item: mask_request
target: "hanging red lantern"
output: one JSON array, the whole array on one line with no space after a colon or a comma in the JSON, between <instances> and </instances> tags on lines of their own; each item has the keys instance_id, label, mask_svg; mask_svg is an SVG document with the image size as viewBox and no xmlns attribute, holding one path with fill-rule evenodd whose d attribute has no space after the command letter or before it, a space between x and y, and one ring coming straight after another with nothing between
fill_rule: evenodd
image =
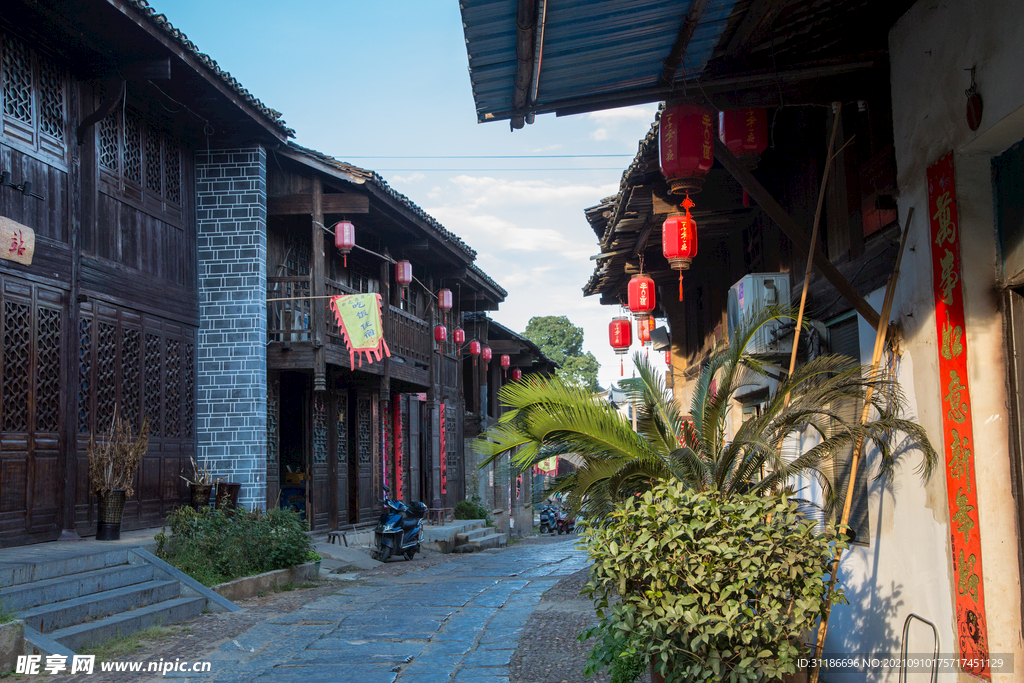
<instances>
[{"instance_id":1,"label":"hanging red lantern","mask_svg":"<svg viewBox=\"0 0 1024 683\"><path fill-rule=\"evenodd\" d=\"M465 343L465 334L464 330L460 328L456 328L453 332L452 338L454 343L461 345Z\"/></svg>"},{"instance_id":2,"label":"hanging red lantern","mask_svg":"<svg viewBox=\"0 0 1024 683\"><path fill-rule=\"evenodd\" d=\"M441 343L447 341L447 330L445 326L441 325L437 325L434 329L434 338L436 342Z\"/></svg>"},{"instance_id":3,"label":"hanging red lantern","mask_svg":"<svg viewBox=\"0 0 1024 683\"><path fill-rule=\"evenodd\" d=\"M512 371L512 381L520 381L523 375L522 371L518 368L514 368Z\"/></svg>"},{"instance_id":4,"label":"hanging red lantern","mask_svg":"<svg viewBox=\"0 0 1024 683\"><path fill-rule=\"evenodd\" d=\"M643 319L637 320L637 337L640 342L645 345L651 342L649 321L653 322L653 318Z\"/></svg>"},{"instance_id":5,"label":"hanging red lantern","mask_svg":"<svg viewBox=\"0 0 1024 683\"><path fill-rule=\"evenodd\" d=\"M622 356L627 353L632 343L632 331L629 319L625 317L617 317L610 322L609 327L609 342L616 354ZM620 374L624 374L624 366L623 361L620 357Z\"/></svg>"},{"instance_id":6,"label":"hanging red lantern","mask_svg":"<svg viewBox=\"0 0 1024 683\"><path fill-rule=\"evenodd\" d=\"M492 358L492 351L490 347L483 347L481 354L483 361L489 363Z\"/></svg>"},{"instance_id":7,"label":"hanging red lantern","mask_svg":"<svg viewBox=\"0 0 1024 683\"><path fill-rule=\"evenodd\" d=\"M453 306L452 292L447 289L440 289L437 296L438 308L445 311L451 310Z\"/></svg>"},{"instance_id":8,"label":"hanging red lantern","mask_svg":"<svg viewBox=\"0 0 1024 683\"><path fill-rule=\"evenodd\" d=\"M682 104L668 107L661 113L659 131L660 168L672 194L696 193L700 191L706 175L712 166L714 159L713 147L714 123L712 112L699 105Z\"/></svg>"},{"instance_id":9,"label":"hanging red lantern","mask_svg":"<svg viewBox=\"0 0 1024 683\"><path fill-rule=\"evenodd\" d=\"M500 365L504 372L504 374L507 378L507 370L510 366L511 361L510 356L506 354L502 354L500 357Z\"/></svg>"},{"instance_id":10,"label":"hanging red lantern","mask_svg":"<svg viewBox=\"0 0 1024 683\"><path fill-rule=\"evenodd\" d=\"M628 305L631 311L640 319L646 318L655 307L655 288L654 281L649 277L645 275L634 275L628 285Z\"/></svg>"},{"instance_id":11,"label":"hanging red lantern","mask_svg":"<svg viewBox=\"0 0 1024 683\"><path fill-rule=\"evenodd\" d=\"M750 169L755 168L759 159L759 155L764 152L768 144L767 114L765 109L740 109L719 112L719 138L737 158L741 160Z\"/></svg>"},{"instance_id":12,"label":"hanging red lantern","mask_svg":"<svg viewBox=\"0 0 1024 683\"><path fill-rule=\"evenodd\" d=\"M355 246L355 234L354 225L348 221L341 221L336 223L333 229L335 237L335 245L339 252L343 255L344 267L347 267L347 256Z\"/></svg>"},{"instance_id":13,"label":"hanging red lantern","mask_svg":"<svg viewBox=\"0 0 1024 683\"><path fill-rule=\"evenodd\" d=\"M471 355L475 356L479 356L481 353L481 342L474 340L469 343L469 351Z\"/></svg>"},{"instance_id":14,"label":"hanging red lantern","mask_svg":"<svg viewBox=\"0 0 1024 683\"><path fill-rule=\"evenodd\" d=\"M679 271L679 301L683 301L683 270L689 269L693 258L697 253L697 231L695 222L690 212L694 205L693 201L687 196L682 205L685 211L685 215L671 215L664 221L662 235L663 253L672 268Z\"/></svg>"},{"instance_id":15,"label":"hanging red lantern","mask_svg":"<svg viewBox=\"0 0 1024 683\"><path fill-rule=\"evenodd\" d=\"M404 299L406 290L413 278L412 273L412 266L410 262L405 260L396 262L395 267L395 279L397 283L401 288L402 292L402 298Z\"/></svg>"}]
</instances>

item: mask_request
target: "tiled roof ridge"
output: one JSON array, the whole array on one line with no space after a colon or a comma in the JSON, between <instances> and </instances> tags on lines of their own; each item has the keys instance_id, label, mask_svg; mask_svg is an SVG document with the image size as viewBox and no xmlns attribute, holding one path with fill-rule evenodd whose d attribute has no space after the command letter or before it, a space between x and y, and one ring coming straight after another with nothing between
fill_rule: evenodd
<instances>
[{"instance_id":1,"label":"tiled roof ridge","mask_svg":"<svg viewBox=\"0 0 1024 683\"><path fill-rule=\"evenodd\" d=\"M212 75L218 78L233 90L286 137L295 137L295 131L284 123L281 113L265 105L245 88L228 72L220 68L216 61L199 49L181 30L174 27L163 13L158 13L146 0L127 0L127 3L137 10L156 27L191 53L209 70Z\"/></svg>"},{"instance_id":2,"label":"tiled roof ridge","mask_svg":"<svg viewBox=\"0 0 1024 683\"><path fill-rule=\"evenodd\" d=\"M507 297L508 293L507 291L489 276L478 266L473 262L469 267L470 270L476 274L487 283L500 292L503 297Z\"/></svg>"}]
</instances>

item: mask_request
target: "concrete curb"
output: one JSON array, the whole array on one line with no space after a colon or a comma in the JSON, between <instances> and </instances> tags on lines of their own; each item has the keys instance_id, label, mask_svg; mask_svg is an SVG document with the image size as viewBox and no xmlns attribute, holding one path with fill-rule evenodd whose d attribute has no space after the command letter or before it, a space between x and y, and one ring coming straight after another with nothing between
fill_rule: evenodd
<instances>
[{"instance_id":1,"label":"concrete curb","mask_svg":"<svg viewBox=\"0 0 1024 683\"><path fill-rule=\"evenodd\" d=\"M214 586L213 590L223 599L230 600L242 600L257 596L262 592L269 592L281 585L289 583L296 583L313 580L317 576L316 565L313 561L292 567L273 571L248 577L244 577Z\"/></svg>"},{"instance_id":2,"label":"concrete curb","mask_svg":"<svg viewBox=\"0 0 1024 683\"><path fill-rule=\"evenodd\" d=\"M0 675L14 669L18 656L24 654L24 623L19 619L0 625Z\"/></svg>"},{"instance_id":3,"label":"concrete curb","mask_svg":"<svg viewBox=\"0 0 1024 683\"><path fill-rule=\"evenodd\" d=\"M135 559L153 565L157 570L161 571L182 584L182 593L207 598L207 607L213 611L226 611L231 612L240 611L241 607L234 604L231 600L224 597L148 551L141 548L131 548L129 552L129 560Z\"/></svg>"}]
</instances>

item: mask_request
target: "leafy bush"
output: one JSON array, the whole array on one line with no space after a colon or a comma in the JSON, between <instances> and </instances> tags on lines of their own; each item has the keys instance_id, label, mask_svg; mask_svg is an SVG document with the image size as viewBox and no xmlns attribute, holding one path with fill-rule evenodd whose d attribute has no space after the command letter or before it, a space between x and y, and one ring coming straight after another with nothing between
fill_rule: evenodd
<instances>
[{"instance_id":1,"label":"leafy bush","mask_svg":"<svg viewBox=\"0 0 1024 683\"><path fill-rule=\"evenodd\" d=\"M156 535L159 556L209 587L236 578L293 566L309 561L313 549L312 542L305 532L306 524L295 511L278 509L250 512L238 509L228 511L205 508L198 512L186 506L169 513L167 521L173 536L168 537L163 531Z\"/></svg>"},{"instance_id":2,"label":"leafy bush","mask_svg":"<svg viewBox=\"0 0 1024 683\"><path fill-rule=\"evenodd\" d=\"M17 611L7 607L0 599L0 625L8 623L14 620L17 615Z\"/></svg>"},{"instance_id":3,"label":"leafy bush","mask_svg":"<svg viewBox=\"0 0 1024 683\"><path fill-rule=\"evenodd\" d=\"M585 670L589 675L608 666L620 682L635 679L637 665L650 660L667 681L727 681L734 683L777 680L794 671L804 645L798 639L813 626L823 609L830 565L836 549L846 545L832 536L818 534L813 523L799 516L796 504L783 498L696 492L676 483L664 483L616 507L603 522L585 527L580 539L594 562L585 592L592 595L602 623L584 633L580 639L598 638ZM832 600L844 603L841 590Z\"/></svg>"},{"instance_id":4,"label":"leafy bush","mask_svg":"<svg viewBox=\"0 0 1024 683\"><path fill-rule=\"evenodd\" d=\"M458 503L454 509L454 518L460 520L471 520L482 519L490 521L490 514L481 504L479 496L474 495L471 499L466 499Z\"/></svg>"}]
</instances>

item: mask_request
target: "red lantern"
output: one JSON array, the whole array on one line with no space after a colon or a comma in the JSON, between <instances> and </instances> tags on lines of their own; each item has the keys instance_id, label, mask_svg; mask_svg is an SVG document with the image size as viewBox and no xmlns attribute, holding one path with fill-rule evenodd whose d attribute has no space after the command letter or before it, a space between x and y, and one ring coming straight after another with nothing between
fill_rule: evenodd
<instances>
[{"instance_id":1,"label":"red lantern","mask_svg":"<svg viewBox=\"0 0 1024 683\"><path fill-rule=\"evenodd\" d=\"M461 345L465 343L465 334L464 330L460 328L456 328L453 332L453 342L457 344Z\"/></svg>"},{"instance_id":2,"label":"red lantern","mask_svg":"<svg viewBox=\"0 0 1024 683\"><path fill-rule=\"evenodd\" d=\"M685 211L684 215L673 215L668 217L664 223L662 233L663 253L672 268L679 271L679 302L683 299L682 271L689 269L692 259L697 253L697 231L695 222L689 210L695 205L688 195L682 204Z\"/></svg>"},{"instance_id":3,"label":"red lantern","mask_svg":"<svg viewBox=\"0 0 1024 683\"><path fill-rule=\"evenodd\" d=\"M628 285L628 304L631 311L639 318L646 318L655 307L655 287L654 282L650 277L643 275L634 275Z\"/></svg>"},{"instance_id":4,"label":"red lantern","mask_svg":"<svg viewBox=\"0 0 1024 683\"><path fill-rule=\"evenodd\" d=\"M441 343L447 341L447 331L445 326L441 325L437 325L434 329L434 338L436 342Z\"/></svg>"},{"instance_id":5,"label":"red lantern","mask_svg":"<svg viewBox=\"0 0 1024 683\"><path fill-rule=\"evenodd\" d=\"M737 158L741 159L751 169L756 167L760 155L767 148L768 140L767 115L765 109L741 109L719 112L719 138Z\"/></svg>"},{"instance_id":6,"label":"red lantern","mask_svg":"<svg viewBox=\"0 0 1024 683\"><path fill-rule=\"evenodd\" d=\"M471 355L476 356L481 355L481 345L479 341L474 340L469 343L469 351Z\"/></svg>"},{"instance_id":7,"label":"red lantern","mask_svg":"<svg viewBox=\"0 0 1024 683\"><path fill-rule=\"evenodd\" d=\"M482 358L485 363L489 363L492 359L493 355L491 348L486 346L482 348L481 355Z\"/></svg>"},{"instance_id":8,"label":"red lantern","mask_svg":"<svg viewBox=\"0 0 1024 683\"><path fill-rule=\"evenodd\" d=\"M673 194L695 193L700 191L706 175L714 162L713 146L714 124L712 112L698 105L682 104L665 108L660 117L659 134L660 168Z\"/></svg>"},{"instance_id":9,"label":"red lantern","mask_svg":"<svg viewBox=\"0 0 1024 683\"><path fill-rule=\"evenodd\" d=\"M609 341L615 353L621 356L627 353L632 343L632 331L629 319L625 317L619 317L612 320L609 325ZM624 375L624 367L622 359L620 357L620 373Z\"/></svg>"},{"instance_id":10,"label":"red lantern","mask_svg":"<svg viewBox=\"0 0 1024 683\"><path fill-rule=\"evenodd\" d=\"M402 290L402 297L405 298L405 290L412 281L412 264L408 261L405 260L399 261L395 264L395 279L401 288Z\"/></svg>"},{"instance_id":11,"label":"red lantern","mask_svg":"<svg viewBox=\"0 0 1024 683\"><path fill-rule=\"evenodd\" d=\"M500 357L500 366L503 368L504 374L507 378L507 370L510 366L511 361L510 356L506 354L502 354Z\"/></svg>"},{"instance_id":12,"label":"red lantern","mask_svg":"<svg viewBox=\"0 0 1024 683\"><path fill-rule=\"evenodd\" d=\"M333 227L335 238L335 245L339 252L343 255L344 267L347 267L347 254L350 253L355 245L355 239L354 226L351 222L345 221L340 221Z\"/></svg>"},{"instance_id":13,"label":"red lantern","mask_svg":"<svg viewBox=\"0 0 1024 683\"><path fill-rule=\"evenodd\" d=\"M640 342L645 345L651 341L650 332L651 328L648 321L654 322L654 318L649 318L645 319L637 320L637 337Z\"/></svg>"},{"instance_id":14,"label":"red lantern","mask_svg":"<svg viewBox=\"0 0 1024 683\"><path fill-rule=\"evenodd\" d=\"M446 289L440 289L437 296L438 308L445 311L451 310L453 305L452 294L450 290Z\"/></svg>"},{"instance_id":15,"label":"red lantern","mask_svg":"<svg viewBox=\"0 0 1024 683\"><path fill-rule=\"evenodd\" d=\"M519 368L512 369L512 377L513 381L518 381L522 379L523 373Z\"/></svg>"}]
</instances>

